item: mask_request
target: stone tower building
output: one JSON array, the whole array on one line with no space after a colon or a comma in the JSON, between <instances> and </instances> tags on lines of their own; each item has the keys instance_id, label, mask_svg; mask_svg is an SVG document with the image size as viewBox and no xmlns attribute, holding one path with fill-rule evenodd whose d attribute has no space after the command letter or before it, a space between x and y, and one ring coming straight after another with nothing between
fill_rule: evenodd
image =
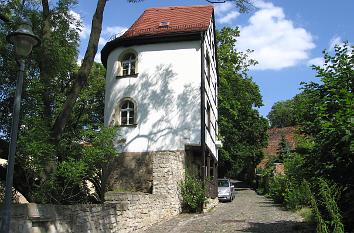
<instances>
[{"instance_id":1,"label":"stone tower building","mask_svg":"<svg viewBox=\"0 0 354 233\"><path fill-rule=\"evenodd\" d=\"M112 166L108 174L109 180L109 190L123 190L174 194L178 193L178 183L184 176L186 170L199 176L206 182L209 192L209 196L215 198L217 194L216 180L217 176L218 150L217 134L218 128L218 108L217 104L218 82L215 41L214 11L212 6L167 7L147 9L123 35L108 42L101 51L102 64L107 68L105 98L105 125L110 126L119 126L119 134L116 139L116 146L121 154Z\"/></svg>"}]
</instances>

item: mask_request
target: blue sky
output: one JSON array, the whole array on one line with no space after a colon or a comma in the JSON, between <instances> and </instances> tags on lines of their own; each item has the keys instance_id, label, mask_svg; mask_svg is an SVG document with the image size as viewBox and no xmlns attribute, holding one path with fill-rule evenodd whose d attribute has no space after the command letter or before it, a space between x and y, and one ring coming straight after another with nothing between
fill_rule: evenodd
<instances>
[{"instance_id":1,"label":"blue sky","mask_svg":"<svg viewBox=\"0 0 354 233\"><path fill-rule=\"evenodd\" d=\"M336 43L347 40L353 45L354 33L354 0L314 0L310 1L306 0L253 0L254 8L249 13L239 14L234 4L230 2L215 5L216 25L219 29L225 26L234 27L238 25L241 29L241 34L236 48L240 50L254 49L252 56L260 63L249 72L259 86L263 97L264 106L260 108L260 113L266 116L275 102L291 98L299 92L300 82L316 81L315 72L311 70L310 64L320 65L322 61L322 49L331 51ZM187 5L198 5L209 4L203 0L147 0L137 3L130 3L124 0L108 0L104 14L103 28L100 43L99 51L110 37L127 29L142 13L146 8L153 7ZM91 20L97 1L91 0L79 0L79 5L71 10L83 23L80 51L81 57L87 44ZM100 60L100 53L96 57L96 61Z\"/></svg>"}]
</instances>

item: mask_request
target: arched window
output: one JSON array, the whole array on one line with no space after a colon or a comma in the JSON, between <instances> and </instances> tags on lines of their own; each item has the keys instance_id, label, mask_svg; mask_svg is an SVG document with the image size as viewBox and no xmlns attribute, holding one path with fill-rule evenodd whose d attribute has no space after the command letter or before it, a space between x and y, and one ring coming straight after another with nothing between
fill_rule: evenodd
<instances>
[{"instance_id":1,"label":"arched window","mask_svg":"<svg viewBox=\"0 0 354 233\"><path fill-rule=\"evenodd\" d=\"M136 73L136 56L134 53L130 52L129 52L125 54L124 55L121 60L122 74L122 76L133 75L137 74Z\"/></svg>"},{"instance_id":2,"label":"arched window","mask_svg":"<svg viewBox=\"0 0 354 233\"><path fill-rule=\"evenodd\" d=\"M125 126L134 125L135 123L135 117L136 113L135 109L136 107L132 100L125 100L121 103L120 110L120 124L121 126Z\"/></svg>"}]
</instances>

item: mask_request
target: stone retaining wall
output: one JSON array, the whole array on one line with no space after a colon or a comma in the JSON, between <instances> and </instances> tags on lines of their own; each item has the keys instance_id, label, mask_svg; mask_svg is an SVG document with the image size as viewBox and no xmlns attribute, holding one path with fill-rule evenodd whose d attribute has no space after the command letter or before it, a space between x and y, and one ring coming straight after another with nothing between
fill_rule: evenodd
<instances>
[{"instance_id":1,"label":"stone retaining wall","mask_svg":"<svg viewBox=\"0 0 354 233\"><path fill-rule=\"evenodd\" d=\"M57 205L27 204L19 204L14 206L12 215L11 230L12 233L79 233L126 233L138 230L143 230L155 223L171 218L181 212L181 199L179 189L179 183L184 177L184 169L185 153L182 151L166 151L162 152L152 152L153 178L153 194L141 193L125 193L109 192L105 195L106 200L105 204L69 205Z\"/></svg>"},{"instance_id":2,"label":"stone retaining wall","mask_svg":"<svg viewBox=\"0 0 354 233\"><path fill-rule=\"evenodd\" d=\"M165 196L149 194L127 193L107 193L107 203L100 205L55 205L29 204L14 205L11 226L11 232L16 233L38 233L36 232L57 233L61 232L69 233L73 232L78 233L85 233L89 232L93 233L130 232L140 229L145 229L152 224L171 217L177 213L173 206L165 200L169 199Z\"/></svg>"}]
</instances>

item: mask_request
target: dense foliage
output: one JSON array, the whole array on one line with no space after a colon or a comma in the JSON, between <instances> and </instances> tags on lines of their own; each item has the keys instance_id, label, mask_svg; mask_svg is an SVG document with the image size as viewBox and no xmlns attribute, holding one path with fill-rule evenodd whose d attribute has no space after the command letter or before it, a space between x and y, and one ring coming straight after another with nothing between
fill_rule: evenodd
<instances>
[{"instance_id":1,"label":"dense foliage","mask_svg":"<svg viewBox=\"0 0 354 233\"><path fill-rule=\"evenodd\" d=\"M330 179L338 183L354 185L354 174L351 172L354 168L353 154L354 150L354 129L353 125L354 119L354 72L353 51L347 43L345 46L337 46L334 57L325 52L325 65L322 67L318 66L314 67L321 79L321 83L309 83L304 85L304 91L308 98L312 98L312 102L306 103L302 108L307 110L308 113L302 117L301 126L302 131L313 138L315 146L307 158L312 161L311 168L315 173Z\"/></svg>"},{"instance_id":2,"label":"dense foliage","mask_svg":"<svg viewBox=\"0 0 354 233\"><path fill-rule=\"evenodd\" d=\"M341 46L336 46L334 55L324 52L325 63L323 67L319 66L313 67L317 72L317 76L321 78L321 83L306 83L303 90L307 97L312 99L312 103L305 103L302 109L307 109L307 111L302 110L302 115L301 128L304 133L313 139L314 145L305 156L308 172L318 177L322 177L331 181L343 189L343 192L339 198L338 203L343 213L345 224L352 229L354 228L352 220L354 217L354 176L353 172L354 168L354 129L353 125L354 121L354 64L353 47L348 44Z\"/></svg>"},{"instance_id":3,"label":"dense foliage","mask_svg":"<svg viewBox=\"0 0 354 233\"><path fill-rule=\"evenodd\" d=\"M236 40L239 35L239 28L224 28L217 32L217 45L219 72L220 81L219 88L219 132L222 137L223 143L223 147L220 151L219 176L223 176L234 177L238 176L249 181L254 180L254 169L262 157L262 153L261 149L266 145L267 137L266 133L268 126L267 120L261 116L256 108L262 106L262 100L258 86L252 80L252 78L247 75L248 67L257 63L253 60L247 58L250 51L245 52L240 52L235 49Z\"/></svg>"},{"instance_id":4,"label":"dense foliage","mask_svg":"<svg viewBox=\"0 0 354 233\"><path fill-rule=\"evenodd\" d=\"M27 63L22 103L20 129L15 168L14 187L24 195L28 201L40 203L58 203L99 202L103 201L103 189L101 181L101 171L106 161L116 154L112 142L116 129L107 129L103 127L104 82L105 70L101 64L93 63L88 78L80 92L65 127L59 137L55 137L55 124L58 118L63 112L64 106L80 71L80 67L77 65L80 24L69 11L77 2L73 0L60 0L47 5L48 1L28 1L24 10L33 23L35 33L40 36L42 42L41 46L34 49ZM0 25L0 107L1 157L7 160L7 155L13 98L17 66L15 61L12 47L7 45L5 37L16 26L11 23ZM3 0L1 6L1 12L15 19L21 1L7 1ZM6 167L0 166L1 179L5 180Z\"/></svg>"},{"instance_id":5,"label":"dense foliage","mask_svg":"<svg viewBox=\"0 0 354 233\"><path fill-rule=\"evenodd\" d=\"M289 157L291 152L290 144L289 143L286 139L284 135L281 135L281 139L278 146L276 155L277 153L276 161L279 162L283 162L285 158Z\"/></svg>"},{"instance_id":6,"label":"dense foliage","mask_svg":"<svg viewBox=\"0 0 354 233\"><path fill-rule=\"evenodd\" d=\"M262 190L267 190L270 196L284 203L290 208L295 209L305 206L311 206L316 219L318 232L344 232L344 225L347 232L354 229L353 221L354 217L354 161L353 157L354 147L354 78L354 64L353 47L346 43L344 45L335 47L335 53L332 55L325 51L324 54L325 62L323 66L313 66L321 82L304 83L303 89L301 93L288 102L292 104L296 121L300 131L297 143L296 153L289 156L284 160L286 172L284 176L273 177L269 172L270 182L262 182L268 186Z\"/></svg>"},{"instance_id":7,"label":"dense foliage","mask_svg":"<svg viewBox=\"0 0 354 233\"><path fill-rule=\"evenodd\" d=\"M293 100L288 100L284 101L281 101L277 102L272 106L271 110L267 116L270 122L271 127L274 128L281 128L285 127L294 126L296 125L296 118L294 102Z\"/></svg>"},{"instance_id":8,"label":"dense foliage","mask_svg":"<svg viewBox=\"0 0 354 233\"><path fill-rule=\"evenodd\" d=\"M7 44L5 37L9 32L17 29L18 18L23 15L28 16L32 22L34 32L41 38L41 44L34 49L27 62L22 105L21 125L15 170L14 185L29 201L41 203L46 202L64 203L96 201L102 201L102 188L97 179L97 173L102 167L102 162L114 154L109 144L115 132L102 128L103 117L104 69L101 65L94 63L94 58L97 52L100 35L102 30L103 15L107 0L97 0L96 8L92 17L91 29L85 53L80 65L77 64L80 27L82 23L72 14L71 10L78 0L59 0L55 1L45 0L29 0L25 1L15 0L0 0L0 129L0 149L1 157L5 159L7 155L13 98L17 68L12 47ZM249 4L249 0L232 0L240 11L247 11ZM90 133L98 139L104 139L104 143L95 143L95 140L86 138L86 133ZM5 167L0 166L0 173L1 181L5 179ZM90 167L87 160L89 156L91 161ZM128 0L128 2L137 2L140 0ZM93 149L87 154L89 150L85 145ZM88 180L92 187L88 189Z\"/></svg>"}]
</instances>

